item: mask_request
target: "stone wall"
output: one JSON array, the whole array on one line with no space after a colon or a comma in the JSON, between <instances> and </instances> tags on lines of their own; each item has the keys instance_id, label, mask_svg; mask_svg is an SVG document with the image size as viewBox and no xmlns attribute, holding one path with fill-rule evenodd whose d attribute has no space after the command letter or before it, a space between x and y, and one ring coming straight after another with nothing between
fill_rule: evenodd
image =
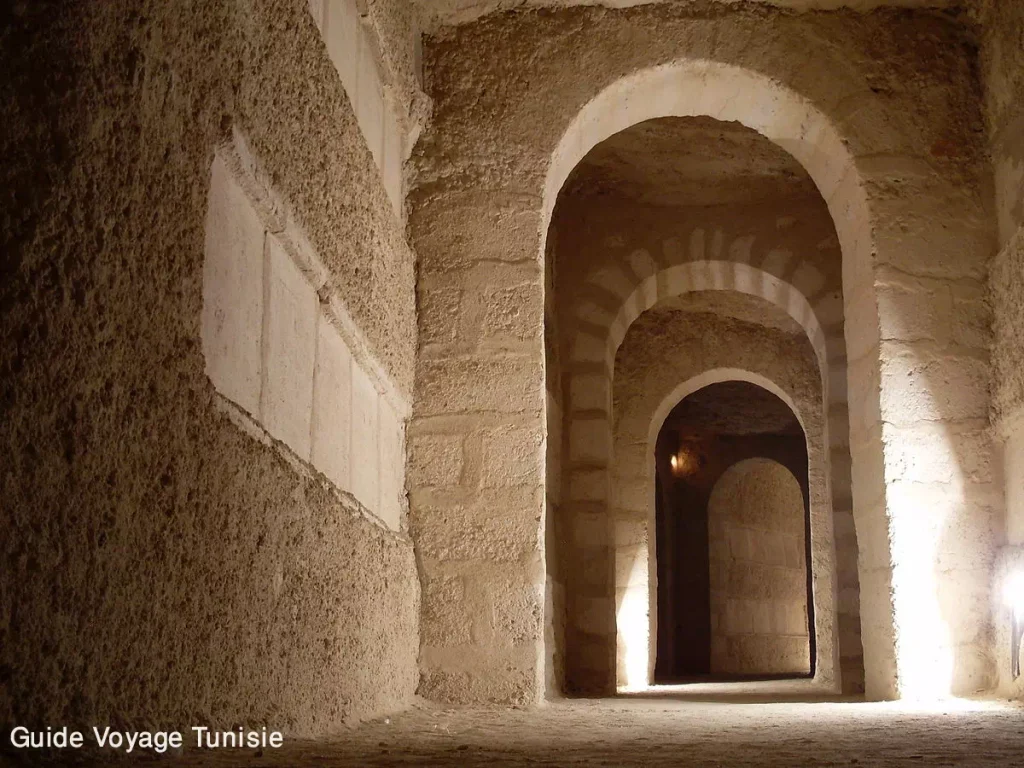
<instances>
[{"instance_id":1,"label":"stone wall","mask_svg":"<svg viewBox=\"0 0 1024 768\"><path fill-rule=\"evenodd\" d=\"M0 238L8 267L0 310L0 396L5 416L0 427L3 557L11 566L0 590L0 721L30 724L123 722L180 727L182 722L279 726L291 735L323 733L348 720L380 714L410 703L417 681L419 587L411 542L401 521L400 497L378 518L371 493L345 487L334 470L310 459L291 395L306 388L309 345L278 345L273 330L246 360L268 361L260 387L217 394L227 379L213 366L203 273L227 228L214 225L219 150L244 136L253 175L263 186L249 201L279 201L230 232L276 263L277 284L306 297L293 321L303 326L346 315L363 340L349 350L392 388L398 414L411 395L415 344L413 256L344 87L304 0L206 2L187 13L173 3L20 4L4 33L2 101L12 129L3 133L5 209ZM302 254L323 268L313 283L288 268ZM271 313L288 305L269 281ZM276 320L257 314L246 320L276 330ZM351 453L375 455L357 439Z\"/></svg>"},{"instance_id":2,"label":"stone wall","mask_svg":"<svg viewBox=\"0 0 1024 768\"><path fill-rule=\"evenodd\" d=\"M309 0L310 12L320 32L329 56L339 75L350 101L362 134L378 168L386 191L399 217L404 217L404 188L403 165L429 113L429 101L420 89L420 51L416 14L409 5L395 0L377 0L359 3L354 0Z\"/></svg>"},{"instance_id":3,"label":"stone wall","mask_svg":"<svg viewBox=\"0 0 1024 768\"><path fill-rule=\"evenodd\" d=\"M1009 0L989 0L979 5L984 26L982 60L988 128L994 169L999 251L991 265L989 284L993 315L993 394L991 416L993 430L1001 442L1006 498L1006 527L997 561L993 606L996 625L996 663L1001 692L1024 699L1024 679L1012 680L1010 672L1010 602L1017 600L1024 612L1024 595L1005 595L1013 573L1024 572L1024 343L1024 156L1024 7Z\"/></svg>"},{"instance_id":4,"label":"stone wall","mask_svg":"<svg viewBox=\"0 0 1024 768\"><path fill-rule=\"evenodd\" d=\"M740 675L781 674L797 675L810 673L803 493L795 477L782 465L766 459L748 459L734 465L719 478L713 489L708 504L709 560L711 595L711 672L715 674Z\"/></svg>"},{"instance_id":5,"label":"stone wall","mask_svg":"<svg viewBox=\"0 0 1024 768\"><path fill-rule=\"evenodd\" d=\"M993 526L1003 501L990 473L987 306L982 292L993 241L974 38L959 22L933 13L887 10L870 13L795 14L768 8L672 4L624 9L590 8L508 12L435 33L425 45L425 87L434 101L434 120L414 151L413 238L421 262L420 303L446 309L419 317L422 334L450 334L453 342L420 365L417 396L435 426L474 432L468 416L483 416L489 430L508 428L542 438L545 420L542 336L544 236L561 184L590 147L631 124L658 117L702 115L741 122L779 144L805 167L826 201L843 251L843 311L858 322L844 325L852 465L853 506L859 550L860 611L868 694L875 697L922 696L978 690L992 683L989 601L992 577ZM530 627L512 661L483 638L452 642L430 656L449 679L469 674L480 691L506 690L510 698L533 700L539 693L535 670L542 640L532 623L542 610L545 575L532 567L542 543L538 527L524 526L516 543L524 562L495 576L502 592L515 591L517 623ZM482 337L484 316L474 276L486 264L494 291L517 294L525 336L492 344ZM431 506L433 520L456 519L462 500L455 493ZM473 396L465 381L514 397L515 407ZM529 516L540 521L545 503L540 495L528 501ZM543 451L536 451L529 473L542 476ZM607 364L615 345L596 352Z\"/></svg>"},{"instance_id":6,"label":"stone wall","mask_svg":"<svg viewBox=\"0 0 1024 768\"><path fill-rule=\"evenodd\" d=\"M204 251L202 341L207 374L218 393L239 410L251 432L264 433L278 443L289 458L308 464L326 476L338 490L349 494L367 511L392 530L402 529L405 506L405 424L411 406L370 351L365 338L339 298L330 296L330 274L294 221L274 215L285 206L268 193L241 136L236 135L230 143L219 148L212 167Z\"/></svg>"}]
</instances>

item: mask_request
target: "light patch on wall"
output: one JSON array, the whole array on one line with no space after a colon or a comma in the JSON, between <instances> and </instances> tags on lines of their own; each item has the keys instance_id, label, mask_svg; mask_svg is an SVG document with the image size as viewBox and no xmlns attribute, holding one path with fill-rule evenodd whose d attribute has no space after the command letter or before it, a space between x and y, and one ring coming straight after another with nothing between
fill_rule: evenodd
<instances>
[{"instance_id":1,"label":"light patch on wall","mask_svg":"<svg viewBox=\"0 0 1024 768\"><path fill-rule=\"evenodd\" d=\"M217 392L241 410L234 420L247 419L246 431L278 447L293 466L313 467L391 530L400 530L405 506L405 425L412 409L369 350L367 342L336 296L324 301L317 297L328 294L327 271L295 222L287 218L288 207L276 198L241 138L236 133L232 144L219 148L212 165L205 250L201 338L207 373Z\"/></svg>"},{"instance_id":2,"label":"light patch on wall","mask_svg":"<svg viewBox=\"0 0 1024 768\"><path fill-rule=\"evenodd\" d=\"M1020 619L1024 619L1024 571L1016 571L1009 576L1003 586L1003 597L1005 605L1009 610L1013 611L1016 618Z\"/></svg>"},{"instance_id":3,"label":"light patch on wall","mask_svg":"<svg viewBox=\"0 0 1024 768\"><path fill-rule=\"evenodd\" d=\"M388 94L388 77L377 49L379 45L354 0L309 0L309 11L325 42L327 52L339 75L356 117L361 132L381 175L381 180L398 217L403 217L403 164L405 152L405 129L393 100Z\"/></svg>"},{"instance_id":4,"label":"light patch on wall","mask_svg":"<svg viewBox=\"0 0 1024 768\"><path fill-rule=\"evenodd\" d=\"M637 547L631 552L623 554L616 553L617 583L621 585L617 591L616 625L617 629L618 654L625 671L625 678L619 680L619 690L638 690L646 687L649 682L649 636L647 551L645 547Z\"/></svg>"},{"instance_id":5,"label":"light patch on wall","mask_svg":"<svg viewBox=\"0 0 1024 768\"><path fill-rule=\"evenodd\" d=\"M936 542L927 536L921 536L919 529L896 525L891 528L893 616L899 677L898 682L900 698L911 699L946 698L950 695L954 663L954 651L949 628L942 614L935 571ZM917 509L920 515L926 510ZM904 531L911 535L900 536Z\"/></svg>"}]
</instances>

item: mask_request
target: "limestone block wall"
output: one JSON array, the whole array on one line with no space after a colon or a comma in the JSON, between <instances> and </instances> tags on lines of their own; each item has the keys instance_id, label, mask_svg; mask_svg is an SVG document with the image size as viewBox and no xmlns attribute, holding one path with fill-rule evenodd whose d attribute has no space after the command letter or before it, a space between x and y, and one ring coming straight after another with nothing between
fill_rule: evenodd
<instances>
[{"instance_id":1,"label":"limestone block wall","mask_svg":"<svg viewBox=\"0 0 1024 768\"><path fill-rule=\"evenodd\" d=\"M999 233L998 251L990 269L989 290L993 316L992 375L993 398L990 414L993 430L1001 445L1006 507L1005 527L998 536L1000 544L994 576L993 611L996 633L995 659L1000 692L1018 698L1024 698L1024 679L1012 678L1010 632L1014 602L1019 602L1024 613L1024 595L1011 586L1019 572L1024 572L1024 353L1022 343L1024 336L1024 135L1024 9L1015 3L990 0L979 5L980 20L984 27L982 52L987 124L994 167L996 207Z\"/></svg>"},{"instance_id":2,"label":"limestone block wall","mask_svg":"<svg viewBox=\"0 0 1024 768\"><path fill-rule=\"evenodd\" d=\"M541 325L541 280L524 289L518 270L532 268L539 278L549 217L563 182L590 147L628 125L655 117L704 115L743 123L778 143L806 167L828 205L842 249L844 312L858 323L845 325L849 414L854 519L859 549L860 612L868 695L875 697L928 696L981 689L993 682L990 615L994 533L1004 496L990 473L988 315L983 288L993 244L993 216L983 190L988 188L975 40L961 24L936 14L886 10L869 13L795 14L762 8L661 5L623 9L585 8L508 12L435 32L425 46L425 84L435 106L433 123L416 147L414 200L421 215L410 223L418 253L431 272L419 300L440 306L465 287L466 260L494 262L494 280L532 302L529 316ZM541 334L504 358L479 346L470 353L472 364L502 370L503 384L514 383L527 407L489 409L502 424L522 415L543 434ZM475 676L506 679L506 665L465 654L446 663L453 676L475 664ZM466 414L466 398L432 398L437 416ZM420 320L423 332L452 327L443 319ZM922 444L932 445L932 462L914 464ZM471 361L450 359L448 376ZM535 603L523 602L524 619Z\"/></svg>"},{"instance_id":3,"label":"limestone block wall","mask_svg":"<svg viewBox=\"0 0 1024 768\"><path fill-rule=\"evenodd\" d=\"M801 675L810 673L810 649L808 628L804 500L798 481L782 464L766 459L748 459L735 464L723 474L713 488L708 504L709 564L711 613L711 674L742 675L775 674Z\"/></svg>"},{"instance_id":4,"label":"limestone block wall","mask_svg":"<svg viewBox=\"0 0 1024 768\"><path fill-rule=\"evenodd\" d=\"M414 194L410 220L418 255L419 345L413 418L408 428L410 527L416 546L424 594L420 642L421 694L442 700L523 703L536 701L544 689L547 664L542 619L549 589L544 548L546 522L545 475L547 463L558 458L545 449L546 409L557 409L557 398L549 398L545 388L543 270L531 250L536 245L537 215L518 217L509 202L512 192L488 199L466 192L439 190ZM495 221L516 222L513 233L495 227ZM552 601L557 596L557 582L551 582Z\"/></svg>"},{"instance_id":5,"label":"limestone block wall","mask_svg":"<svg viewBox=\"0 0 1024 768\"><path fill-rule=\"evenodd\" d=\"M294 736L336 730L340 723L391 711L411 702L417 682L419 583L411 540L379 519L398 520L396 504L386 513L343 481L345 373L366 372L380 409L385 400L401 418L369 361L402 401L411 399L416 329L412 254L344 89L305 2L212 2L189 7L160 3L26 4L15 9L2 51L3 106L17 130L2 132L3 185L17 214L0 222L2 252L10 259L0 317L0 391L5 415L0 424L2 558L11 566L0 590L0 722L82 725L108 721L151 727L273 725ZM219 148L233 145L243 135L249 159L229 169ZM358 439L349 458L378 456ZM351 411L354 420L374 398L368 390ZM398 488L401 480L364 477ZM363 342L346 330L346 313Z\"/></svg>"}]
</instances>

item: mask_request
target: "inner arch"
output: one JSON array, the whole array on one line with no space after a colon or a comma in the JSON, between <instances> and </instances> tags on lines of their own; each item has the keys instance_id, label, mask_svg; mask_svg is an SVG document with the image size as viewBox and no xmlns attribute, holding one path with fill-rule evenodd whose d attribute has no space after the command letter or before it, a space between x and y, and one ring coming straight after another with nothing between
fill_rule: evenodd
<instances>
[{"instance_id":1,"label":"inner arch","mask_svg":"<svg viewBox=\"0 0 1024 768\"><path fill-rule=\"evenodd\" d=\"M609 506L613 434L612 395L616 350L634 320L662 300L689 292L710 291L732 292L767 300L801 326L813 349L821 384L819 413L831 420L829 388L846 382L846 354L842 323L845 280L836 273L827 292L821 292L813 270L804 268L801 256L765 243L786 227L761 221L756 246L745 233L689 223L676 236L685 254L675 260L669 247L615 253L614 236L591 250L568 247L582 261L593 257L595 269L567 303L563 265L551 271L556 329L564 349L549 358L547 371L565 382L555 402L564 417L563 503L570 526L582 527L599 518L599 508ZM860 260L868 220L859 178L849 154L830 122L798 95L757 74L722 65L701 62L669 65L646 70L608 87L583 109L556 149L547 177L542 222L550 222L558 194L573 168L595 145L623 130L657 118L702 116L743 125L786 150L805 168L820 194L816 199L831 239L814 240L809 252L820 259L819 243L833 250L839 273ZM607 619L600 619L607 597L597 577L579 588L570 583L578 576L566 573L566 647L587 647L583 667L567 673L570 691L598 691L612 647L607 644ZM817 531L821 552L833 552L829 496L830 426L824 423L817 431L821 474L825 477ZM827 607L829 626L821 636L834 636L835 581L824 571L815 584L815 598ZM838 645L830 640L822 666L822 683L838 684ZM618 567L602 561L604 544L593 541L593 553L575 553L593 562L592 574ZM548 262L567 249L558 232L545 246ZM841 436L847 432L845 408L832 431ZM558 569L549 563L549 573L560 590ZM687 215L694 217L701 202L696 200ZM572 680L586 681L577 688Z\"/></svg>"},{"instance_id":2,"label":"inner arch","mask_svg":"<svg viewBox=\"0 0 1024 768\"><path fill-rule=\"evenodd\" d=\"M629 326L641 314L659 301L691 292L711 290L734 291L766 300L785 312L803 328L815 351L821 371L827 399L828 367L825 334L812 308L805 297L790 284L762 269L734 261L695 261L671 266L644 279L624 301L611 326L608 342L610 355L613 357Z\"/></svg>"},{"instance_id":3,"label":"inner arch","mask_svg":"<svg viewBox=\"0 0 1024 768\"><path fill-rule=\"evenodd\" d=\"M691 117L705 116L728 122L740 122L787 151L807 170L830 208L843 249L845 270L870 252L868 207L860 176L842 137L828 118L803 96L758 72L719 62L695 59L653 67L620 79L605 88L580 110L556 146L546 175L541 231L546 234L556 199L571 171L593 147L616 133L641 122L667 116ZM867 270L867 263L857 265Z\"/></svg>"}]
</instances>

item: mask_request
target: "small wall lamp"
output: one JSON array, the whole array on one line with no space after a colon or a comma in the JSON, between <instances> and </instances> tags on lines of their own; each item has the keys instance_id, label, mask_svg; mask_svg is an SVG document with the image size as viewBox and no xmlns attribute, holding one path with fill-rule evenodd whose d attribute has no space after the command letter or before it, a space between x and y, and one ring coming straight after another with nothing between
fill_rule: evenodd
<instances>
[{"instance_id":1,"label":"small wall lamp","mask_svg":"<svg viewBox=\"0 0 1024 768\"><path fill-rule=\"evenodd\" d=\"M699 470L702 462L700 457L693 449L688 446L684 445L671 455L670 460L670 464L673 475L677 477L682 477L690 475Z\"/></svg>"}]
</instances>

